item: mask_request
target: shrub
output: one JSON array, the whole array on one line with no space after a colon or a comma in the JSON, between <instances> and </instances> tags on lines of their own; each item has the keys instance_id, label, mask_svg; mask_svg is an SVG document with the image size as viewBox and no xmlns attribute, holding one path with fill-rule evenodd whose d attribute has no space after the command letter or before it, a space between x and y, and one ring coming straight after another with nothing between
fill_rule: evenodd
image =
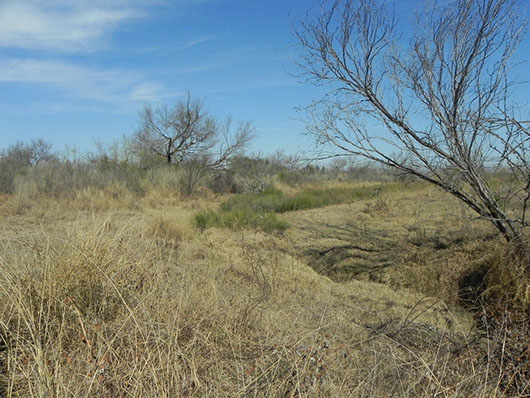
<instances>
[{"instance_id":1,"label":"shrub","mask_svg":"<svg viewBox=\"0 0 530 398\"><path fill-rule=\"evenodd\" d=\"M51 145L40 139L34 140L27 144L18 142L0 153L0 192L5 193L13 193L15 190L15 181L16 177L27 172L28 168L56 161L56 156L51 153Z\"/></svg>"},{"instance_id":2,"label":"shrub","mask_svg":"<svg viewBox=\"0 0 530 398\"><path fill-rule=\"evenodd\" d=\"M285 230L288 226L286 222L279 219L275 213L279 213L316 208L334 204L347 203L357 200L366 199L378 195L383 188L380 184L350 187L337 187L305 190L293 195L289 196L276 189L268 189L259 194L244 194L231 197L222 203L219 211L204 211L197 214L195 218L195 224L201 231L211 226L232 228L255 227L268 232Z\"/></svg>"},{"instance_id":3,"label":"shrub","mask_svg":"<svg viewBox=\"0 0 530 398\"><path fill-rule=\"evenodd\" d=\"M237 185L233 172L227 171L220 171L215 173L212 177L210 181L209 186L212 191L216 193L236 193L240 191L239 187Z\"/></svg>"},{"instance_id":4,"label":"shrub","mask_svg":"<svg viewBox=\"0 0 530 398\"><path fill-rule=\"evenodd\" d=\"M202 211L195 215L195 224L200 230L204 230L210 227L224 227L232 229L255 228L268 233L285 231L288 227L287 221L280 219L275 213L261 213L253 211L249 209L239 209L231 211Z\"/></svg>"},{"instance_id":5,"label":"shrub","mask_svg":"<svg viewBox=\"0 0 530 398\"><path fill-rule=\"evenodd\" d=\"M128 162L118 162L100 161L93 163L75 160L62 162L57 161L28 168L23 173L19 173L14 180L14 192L21 197L30 198L35 198L42 195L56 198L63 197L69 198L74 197L83 190L91 189L107 191L114 196L121 196L125 193L139 198L145 194L145 185L142 180L147 172Z\"/></svg>"},{"instance_id":6,"label":"shrub","mask_svg":"<svg viewBox=\"0 0 530 398\"><path fill-rule=\"evenodd\" d=\"M285 197L282 191L271 189L267 189L259 194L246 194L234 196L228 199L221 204L221 209L224 211L229 211L245 209L260 213L271 212L277 212L277 210L281 205Z\"/></svg>"},{"instance_id":7,"label":"shrub","mask_svg":"<svg viewBox=\"0 0 530 398\"><path fill-rule=\"evenodd\" d=\"M181 188L180 183L181 177L177 171L173 168L164 165L159 167L148 169L145 172L142 178L141 182L143 189L147 192L153 192L162 193L166 195L177 194L181 192Z\"/></svg>"},{"instance_id":8,"label":"shrub","mask_svg":"<svg viewBox=\"0 0 530 398\"><path fill-rule=\"evenodd\" d=\"M262 194L256 195L251 194L234 196L222 203L221 208L224 211L232 211L238 209L249 209L260 213L269 212L280 213L322 207L330 205L345 203L350 203L356 200L360 200L369 198L377 194L381 189L381 185L362 185L364 186L344 187L339 187L304 190L289 197L279 190L271 189L265 190Z\"/></svg>"}]
</instances>

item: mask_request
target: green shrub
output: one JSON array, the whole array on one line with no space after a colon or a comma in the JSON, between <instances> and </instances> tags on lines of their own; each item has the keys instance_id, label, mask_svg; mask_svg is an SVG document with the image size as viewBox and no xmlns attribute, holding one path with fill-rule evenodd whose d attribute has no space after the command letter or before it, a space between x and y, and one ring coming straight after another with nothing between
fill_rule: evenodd
<instances>
[{"instance_id":1,"label":"green shrub","mask_svg":"<svg viewBox=\"0 0 530 398\"><path fill-rule=\"evenodd\" d=\"M378 185L367 185L369 186L344 187L313 189L305 190L291 196L287 196L283 192L272 189L266 190L261 194L250 194L234 196L221 204L221 211L231 211L245 209L260 213L272 212L273 213L280 213L322 207L330 205L345 203L350 203L356 200L360 200L367 199L375 195L382 186Z\"/></svg>"},{"instance_id":2,"label":"green shrub","mask_svg":"<svg viewBox=\"0 0 530 398\"><path fill-rule=\"evenodd\" d=\"M284 220L280 219L275 213L260 213L247 209L238 209L231 211L202 211L195 215L195 224L200 230L204 230L210 227L223 227L232 229L255 228L268 233L285 231L288 227L288 223Z\"/></svg>"},{"instance_id":3,"label":"green shrub","mask_svg":"<svg viewBox=\"0 0 530 398\"><path fill-rule=\"evenodd\" d=\"M350 203L356 200L368 199L380 193L384 189L382 185L368 185L352 187L337 187L305 190L291 196L287 195L276 189L266 189L260 194L244 194L231 197L222 203L219 211L202 211L195 216L195 224L201 231L211 227L223 227L237 229L251 227L260 229L266 232L283 231L288 227L287 222L278 218L277 213L316 208L341 203Z\"/></svg>"},{"instance_id":4,"label":"green shrub","mask_svg":"<svg viewBox=\"0 0 530 398\"><path fill-rule=\"evenodd\" d=\"M234 196L230 198L221 204L221 210L226 211L245 209L260 213L271 212L277 212L277 210L281 205L285 197L282 191L272 189L267 189L259 194L246 194Z\"/></svg>"}]
</instances>

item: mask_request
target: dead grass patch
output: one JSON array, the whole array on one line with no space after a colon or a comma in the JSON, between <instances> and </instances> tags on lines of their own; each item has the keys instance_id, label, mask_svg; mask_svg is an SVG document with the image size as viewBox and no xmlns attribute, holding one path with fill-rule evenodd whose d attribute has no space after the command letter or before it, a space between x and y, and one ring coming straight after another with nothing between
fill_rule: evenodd
<instances>
[{"instance_id":1,"label":"dead grass patch","mask_svg":"<svg viewBox=\"0 0 530 398\"><path fill-rule=\"evenodd\" d=\"M285 216L293 226L282 237L247 229L238 230L210 229L198 234L191 224L192 215L203 203L180 202L174 206L159 205L131 211L124 208L91 212L80 210L50 213L43 219L32 213L9 217L0 236L0 390L6 397L176 397L196 396L207 397L433 397L503 396L503 387L493 360L500 342L483 339L469 314L411 290L393 287L363 278L338 283L316 271L306 251L310 245L324 251L341 244L353 253L363 247L368 264L382 254L374 234L387 243L398 260L413 256L419 265L425 253L445 253L463 246L474 252L471 240L459 242L447 238L448 248L437 248L431 239L417 246L415 232L399 226L404 216L409 224L417 222L416 203L408 201L426 193L400 191L391 194L387 208L363 212L371 198L351 204L289 213ZM404 274L404 268L387 276L396 281ZM362 218L348 227L348 213ZM444 206L433 200L432 207L441 212ZM416 254L400 251L403 247L416 249Z\"/></svg>"}]
</instances>

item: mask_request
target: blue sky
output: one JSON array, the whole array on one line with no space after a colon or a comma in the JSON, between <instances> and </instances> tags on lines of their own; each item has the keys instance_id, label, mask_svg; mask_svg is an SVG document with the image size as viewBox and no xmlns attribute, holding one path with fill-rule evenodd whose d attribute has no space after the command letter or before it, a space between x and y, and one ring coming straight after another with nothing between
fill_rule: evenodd
<instances>
[{"instance_id":1,"label":"blue sky","mask_svg":"<svg viewBox=\"0 0 530 398\"><path fill-rule=\"evenodd\" d=\"M289 74L295 70L289 60L291 36L290 20L300 16L316 2L310 0L0 0L0 148L22 140L45 138L59 150L66 146L89 150L95 139L107 144L133 132L138 120L137 113L147 103L170 103L176 101L188 90L195 96L203 98L209 111L219 117L230 115L239 120L251 120L258 129L253 149L268 153L282 148L291 153L308 146L307 139L302 136L304 128L293 108L307 104L318 95L314 87L301 85ZM400 8L417 3L412 0L396 2Z\"/></svg>"},{"instance_id":2,"label":"blue sky","mask_svg":"<svg viewBox=\"0 0 530 398\"><path fill-rule=\"evenodd\" d=\"M89 150L95 139L110 143L133 131L137 122L137 114L144 103L175 102L187 90L204 99L208 110L219 117L231 114L235 119L252 121L259 131L253 147L268 153L283 147L289 153L297 150L304 125L292 119L297 116L293 107L309 103L312 88L300 86L289 73L288 46L290 39L290 13L301 14L311 3L299 0L252 1L226 0L0 0L0 148L21 140L44 137L58 149L66 146Z\"/></svg>"}]
</instances>

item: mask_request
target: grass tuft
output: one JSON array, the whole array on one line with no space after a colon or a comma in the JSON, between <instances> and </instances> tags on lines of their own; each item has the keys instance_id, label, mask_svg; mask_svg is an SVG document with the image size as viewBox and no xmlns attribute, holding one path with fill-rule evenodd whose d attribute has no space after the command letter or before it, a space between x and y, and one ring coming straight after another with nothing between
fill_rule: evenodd
<instances>
[{"instance_id":1,"label":"grass tuft","mask_svg":"<svg viewBox=\"0 0 530 398\"><path fill-rule=\"evenodd\" d=\"M317 208L338 204L349 203L359 200L363 200L372 197L385 188L378 184L369 184L371 185L341 186L337 187L315 188L305 189L292 195L286 195L282 192L278 190L268 190L256 195L240 195L230 198L221 205L221 210L228 211L247 209L260 213L269 212L280 213Z\"/></svg>"},{"instance_id":2,"label":"grass tuft","mask_svg":"<svg viewBox=\"0 0 530 398\"><path fill-rule=\"evenodd\" d=\"M244 194L231 197L222 203L219 211L208 210L198 213L195 217L195 224L201 231L211 227L223 227L235 229L250 227L257 228L267 232L277 231L282 232L288 228L288 223L277 217L275 213L283 213L316 208L345 203L349 203L379 196L384 189L394 190L392 186L388 188L379 184L366 184L362 185L304 189L289 196L278 189L268 189L259 194Z\"/></svg>"},{"instance_id":3,"label":"grass tuft","mask_svg":"<svg viewBox=\"0 0 530 398\"><path fill-rule=\"evenodd\" d=\"M220 211L220 212L209 210L199 212L195 217L195 224L200 230L204 230L210 227L224 227L232 229L253 228L259 229L268 233L285 231L289 225L287 221L280 219L275 213L261 213L253 211L249 209L238 209L230 211Z\"/></svg>"}]
</instances>

